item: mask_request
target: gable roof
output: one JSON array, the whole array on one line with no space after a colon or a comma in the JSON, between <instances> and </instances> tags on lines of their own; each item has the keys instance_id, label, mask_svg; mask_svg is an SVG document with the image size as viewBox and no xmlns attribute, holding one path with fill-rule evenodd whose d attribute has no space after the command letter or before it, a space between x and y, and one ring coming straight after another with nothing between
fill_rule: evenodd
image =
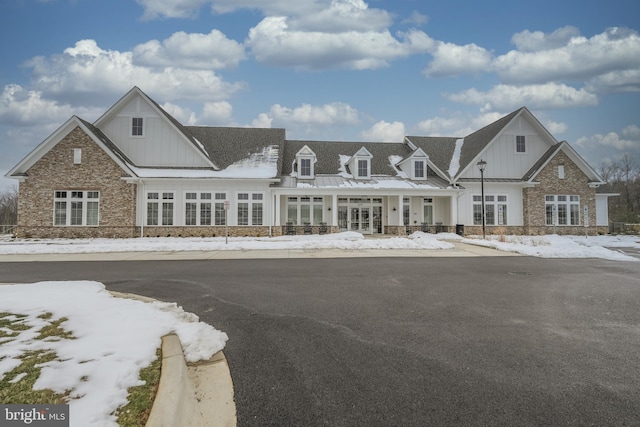
<instances>
[{"instance_id":1,"label":"gable roof","mask_svg":"<svg viewBox=\"0 0 640 427\"><path fill-rule=\"evenodd\" d=\"M93 123L97 129L117 111L134 97L139 96L143 99L161 116L165 118L176 131L180 135L205 159L207 163L210 163L213 168L217 170L217 166L213 163L211 158L204 148L193 135L189 133L183 125L161 107L157 102L152 99L136 86L134 86L100 117Z\"/></svg>"},{"instance_id":2,"label":"gable roof","mask_svg":"<svg viewBox=\"0 0 640 427\"><path fill-rule=\"evenodd\" d=\"M590 183L598 185L604 184L604 181L600 175L569 145L567 141L562 141L549 148L523 177L522 180L528 182L533 182L542 169L548 164L550 160L556 156L561 150L582 170L589 179Z\"/></svg>"},{"instance_id":3,"label":"gable roof","mask_svg":"<svg viewBox=\"0 0 640 427\"><path fill-rule=\"evenodd\" d=\"M5 174L6 177L22 177L26 176L26 171L59 142L77 127L87 134L95 143L103 149L107 155L113 159L115 163L131 176L135 176L130 167L133 163L114 145L112 141L97 128L84 120L74 115L70 118L30 152L21 161Z\"/></svg>"}]
</instances>

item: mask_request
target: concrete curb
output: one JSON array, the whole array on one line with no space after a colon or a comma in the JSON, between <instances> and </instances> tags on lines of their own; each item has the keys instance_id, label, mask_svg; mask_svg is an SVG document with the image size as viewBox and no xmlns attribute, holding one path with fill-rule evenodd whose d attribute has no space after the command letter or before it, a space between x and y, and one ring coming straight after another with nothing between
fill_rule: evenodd
<instances>
[{"instance_id":1,"label":"concrete curb","mask_svg":"<svg viewBox=\"0 0 640 427\"><path fill-rule=\"evenodd\" d=\"M203 362L193 365L187 365L178 336L173 334L162 337L162 363L160 383L146 426L150 427L201 426L236 426L237 422L231 377L224 353L219 352L208 361Z\"/></svg>"}]
</instances>

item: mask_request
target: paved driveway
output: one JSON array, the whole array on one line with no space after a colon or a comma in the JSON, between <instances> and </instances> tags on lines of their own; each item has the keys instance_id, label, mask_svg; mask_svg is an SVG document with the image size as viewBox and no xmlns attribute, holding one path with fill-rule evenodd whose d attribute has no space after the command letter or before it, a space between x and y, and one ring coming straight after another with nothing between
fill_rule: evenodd
<instances>
[{"instance_id":1,"label":"paved driveway","mask_svg":"<svg viewBox=\"0 0 640 427\"><path fill-rule=\"evenodd\" d=\"M130 262L0 263L1 282L53 279L90 279L102 281L109 289L142 294L178 303L230 335L225 351L234 380L239 426L405 426L450 425L640 425L640 263L621 263L598 260L547 260L525 257L487 258L397 258Z\"/></svg>"}]
</instances>

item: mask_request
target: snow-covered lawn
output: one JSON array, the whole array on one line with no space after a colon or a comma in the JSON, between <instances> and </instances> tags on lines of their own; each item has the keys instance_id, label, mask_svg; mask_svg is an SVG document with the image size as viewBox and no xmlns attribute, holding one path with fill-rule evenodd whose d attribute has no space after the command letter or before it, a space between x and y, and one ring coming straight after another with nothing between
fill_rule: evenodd
<instances>
[{"instance_id":1,"label":"snow-covered lawn","mask_svg":"<svg viewBox=\"0 0 640 427\"><path fill-rule=\"evenodd\" d=\"M22 320L4 318L22 323L30 328L19 332L18 336L0 339L0 380L20 363L19 356L31 351L50 350L57 354L56 360L45 363L34 389L50 389L58 393L71 392L69 401L71 426L118 426L113 411L127 403L127 388L140 385L139 371L155 360L162 336L174 332L180 337L187 361L205 360L223 348L227 340L227 335L202 322L193 314L185 312L174 303L148 302L113 297L101 283L85 281L73 282L42 282L30 284L0 286L0 312L27 316ZM40 329L63 317L68 318L60 327L71 333L75 339L36 339ZM12 329L0 328L6 333L16 333ZM52 313L51 320L46 319L45 313ZM23 377L19 376L12 381L20 381Z\"/></svg>"},{"instance_id":2,"label":"snow-covered lawn","mask_svg":"<svg viewBox=\"0 0 640 427\"><path fill-rule=\"evenodd\" d=\"M560 236L556 235L538 236L487 236L486 241L476 237L464 239L453 233L430 234L417 232L407 237L375 238L364 238L363 234L351 232L324 235L309 235L254 238L230 237L226 244L224 237L208 238L172 238L166 237L152 238L112 239L11 239L5 236L0 239L0 254L95 253L122 252L138 252L251 250L336 249L358 250L367 249L424 249L429 250L454 249L453 241L491 247L503 251L516 252L527 255L551 258L603 258L615 260L630 261L637 259L607 248L626 247L640 248L640 236Z\"/></svg>"}]
</instances>

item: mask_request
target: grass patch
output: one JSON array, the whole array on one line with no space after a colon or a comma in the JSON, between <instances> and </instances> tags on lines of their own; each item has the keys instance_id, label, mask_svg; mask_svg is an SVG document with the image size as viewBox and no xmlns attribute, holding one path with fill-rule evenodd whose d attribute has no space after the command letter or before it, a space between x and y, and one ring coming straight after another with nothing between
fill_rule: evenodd
<instances>
[{"instance_id":1,"label":"grass patch","mask_svg":"<svg viewBox=\"0 0 640 427\"><path fill-rule=\"evenodd\" d=\"M147 421L157 392L160 378L162 360L160 348L156 352L156 359L147 367L140 371L140 379L146 383L141 386L132 387L128 389L128 404L120 408L116 412L118 425L122 427L144 427Z\"/></svg>"},{"instance_id":2,"label":"grass patch","mask_svg":"<svg viewBox=\"0 0 640 427\"><path fill-rule=\"evenodd\" d=\"M60 394L48 389L38 390L33 389L35 383L39 377L41 370L40 365L54 360L58 357L53 351L42 350L23 353L19 358L20 364L10 371L6 373L0 382L0 404L65 404L68 393ZM0 346L12 341L20 332L32 328L23 322L27 316L2 312L0 316L0 327L13 331L9 333L4 332L0 337L8 337L10 340L3 340ZM38 339L52 338L57 339L73 339L72 334L59 326L68 319L61 318L40 329ZM53 316L50 312L38 317L44 320L48 320Z\"/></svg>"}]
</instances>

